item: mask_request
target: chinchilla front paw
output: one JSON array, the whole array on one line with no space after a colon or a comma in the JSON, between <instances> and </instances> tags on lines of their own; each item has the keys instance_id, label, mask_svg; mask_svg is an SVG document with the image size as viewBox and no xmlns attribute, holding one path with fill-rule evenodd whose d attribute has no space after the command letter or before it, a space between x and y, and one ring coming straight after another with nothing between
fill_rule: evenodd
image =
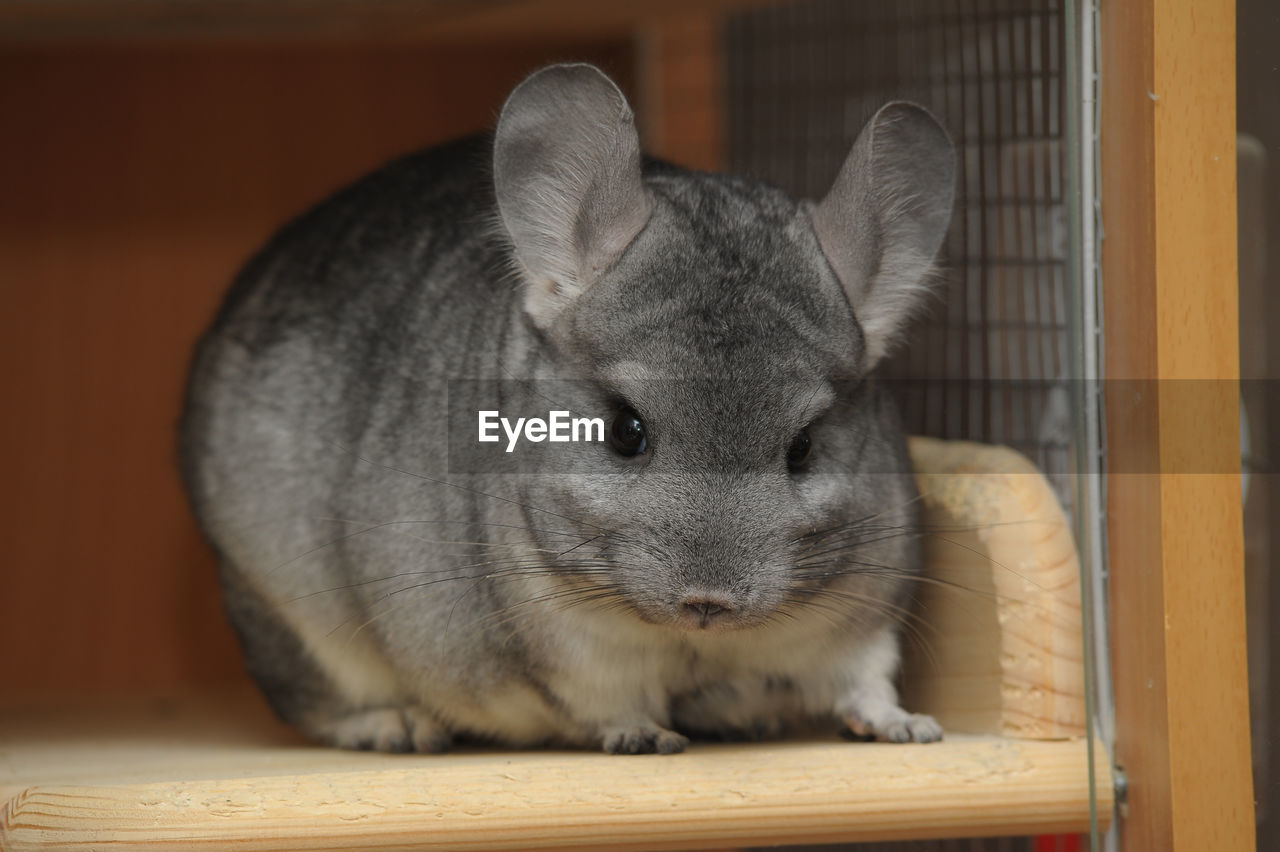
<instances>
[{"instance_id":1,"label":"chinchilla front paw","mask_svg":"<svg viewBox=\"0 0 1280 852\"><path fill-rule=\"evenodd\" d=\"M387 707L361 711L332 718L311 726L312 733L317 738L331 745L347 749L402 753L406 752L437 753L446 750L451 744L451 737L429 714L417 707L398 708Z\"/></svg>"},{"instance_id":2,"label":"chinchilla front paw","mask_svg":"<svg viewBox=\"0 0 1280 852\"><path fill-rule=\"evenodd\" d=\"M603 737L603 747L605 752L612 754L669 754L683 752L689 742L688 738L680 734L653 724L615 727L606 730Z\"/></svg>"},{"instance_id":3,"label":"chinchilla front paw","mask_svg":"<svg viewBox=\"0 0 1280 852\"><path fill-rule=\"evenodd\" d=\"M844 720L851 731L861 737L872 737L879 741L899 743L926 743L940 741L944 735L941 726L931 715L910 713L895 706L894 709L876 714L874 719L866 719L856 715L846 715Z\"/></svg>"}]
</instances>

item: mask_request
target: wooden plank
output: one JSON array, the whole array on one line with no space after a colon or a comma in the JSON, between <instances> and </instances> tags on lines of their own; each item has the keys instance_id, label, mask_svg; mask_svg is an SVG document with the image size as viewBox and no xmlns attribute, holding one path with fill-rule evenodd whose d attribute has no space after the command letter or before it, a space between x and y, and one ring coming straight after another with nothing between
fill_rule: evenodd
<instances>
[{"instance_id":1,"label":"wooden plank","mask_svg":"<svg viewBox=\"0 0 1280 852\"><path fill-rule=\"evenodd\" d=\"M1149 383L1112 382L1108 385L1109 519L1113 658L1117 719L1116 758L1129 777L1129 800L1122 832L1127 849L1253 849L1252 791L1249 770L1238 433L1238 364L1235 211L1234 6L1229 0L1190 4L1169 0L1139 0L1102 5L1102 197L1106 237L1102 250L1108 379L1157 380Z\"/></svg>"},{"instance_id":2,"label":"wooden plank","mask_svg":"<svg viewBox=\"0 0 1280 852\"><path fill-rule=\"evenodd\" d=\"M1182 472L1166 477L1162 489L1161 533L1166 555L1164 586L1174 848L1253 850L1255 841L1249 737L1239 437L1239 377L1234 3L1226 0L1190 5L1177 0L1157 0L1154 32L1157 252L1160 378L1175 381L1173 399L1162 393L1160 421L1162 463Z\"/></svg>"},{"instance_id":3,"label":"wooden plank","mask_svg":"<svg viewBox=\"0 0 1280 852\"><path fill-rule=\"evenodd\" d=\"M699 745L679 756L619 757L599 753L474 751L436 756L388 755L302 747L255 702L204 699L143 705L45 706L34 704L0 711L0 846L8 850L112 848L182 849L226 847L253 850L347 847L489 849L591 847L665 849L911 838L1081 832L1088 827L1089 784L1086 744L1082 739L1044 742L958 736L930 745L861 744L829 740L743 745ZM1104 765L1094 781L1103 792L1110 782Z\"/></svg>"}]
</instances>

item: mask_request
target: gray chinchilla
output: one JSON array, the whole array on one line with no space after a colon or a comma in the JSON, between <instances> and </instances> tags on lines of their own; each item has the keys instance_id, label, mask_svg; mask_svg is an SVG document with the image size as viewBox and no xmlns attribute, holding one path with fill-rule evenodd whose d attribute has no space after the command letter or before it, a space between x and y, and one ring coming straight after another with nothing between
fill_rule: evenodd
<instances>
[{"instance_id":1,"label":"gray chinchilla","mask_svg":"<svg viewBox=\"0 0 1280 852\"><path fill-rule=\"evenodd\" d=\"M348 187L285 227L244 269L195 355L181 437L184 476L199 520L217 552L228 610L253 673L279 714L314 738L343 747L437 751L457 740L601 747L610 752L678 752L692 735L768 737L792 722L831 720L887 741L932 741L942 736L936 721L898 706L899 633L920 567L918 502L899 418L871 373L924 296L953 205L955 157L946 133L924 109L900 102L881 108L859 136L825 199L797 203L776 189L732 177L697 173L641 157L631 110L616 85L592 66L562 64L535 73L510 94L494 133L405 158ZM496 467L460 470L449 421L491 407L498 386L503 417L534 416L558 407L604 421L605 440L539 445L560 471L522 471L497 448Z\"/></svg>"}]
</instances>

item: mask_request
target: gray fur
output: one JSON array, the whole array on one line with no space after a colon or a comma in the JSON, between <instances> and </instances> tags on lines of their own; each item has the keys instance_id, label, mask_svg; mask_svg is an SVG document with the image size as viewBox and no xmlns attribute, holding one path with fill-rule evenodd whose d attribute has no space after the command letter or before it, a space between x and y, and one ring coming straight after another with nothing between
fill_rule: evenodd
<instances>
[{"instance_id":1,"label":"gray fur","mask_svg":"<svg viewBox=\"0 0 1280 852\"><path fill-rule=\"evenodd\" d=\"M512 94L502 112L494 141L494 169L498 205L506 231L511 236L515 258L526 279L526 310L539 325L548 325L565 302L591 286L618 258L647 221L650 212L642 184L640 150L630 108L614 83L591 65L565 65L548 68L524 81Z\"/></svg>"},{"instance_id":2,"label":"gray fur","mask_svg":"<svg viewBox=\"0 0 1280 852\"><path fill-rule=\"evenodd\" d=\"M681 750L684 731L755 736L807 718L830 719L887 739L937 739L937 723L901 710L895 692L900 620L919 567L916 496L899 420L867 369L886 344L864 330L900 328L914 301L894 294L918 289L937 244L938 210L951 199L950 173L929 167L939 186L916 185L882 228L884 204L865 215L849 207L864 195L835 189L814 213L771 187L640 160L630 110L612 83L590 66L556 66L521 84L504 108L495 140L474 139L406 158L357 183L285 227L242 273L196 353L182 430L182 465L194 508L220 559L228 608L253 672L281 715L318 739L347 747L436 750L461 737L517 745L557 743L625 752ZM450 473L447 413L485 407L459 380L501 380L510 410L546 411L538 382L555 382L558 404L610 420L623 399L646 419L650 449L630 459L596 443L562 444L567 473ZM840 180L881 200L899 190L911 156L939 156L927 144L871 150L895 183L885 188L847 164ZM867 297L844 280L852 256L862 276L868 252L926 262L881 261ZM788 470L786 448L806 425L815 449L806 469ZM846 253L832 229L847 220L851 239L875 242Z\"/></svg>"},{"instance_id":3,"label":"gray fur","mask_svg":"<svg viewBox=\"0 0 1280 852\"><path fill-rule=\"evenodd\" d=\"M934 257L946 234L953 204L956 163L954 151L944 130L922 107L897 101L881 108L862 131L827 196L812 209L813 225L826 256L845 287L866 336L869 369L881 359L906 320L927 291Z\"/></svg>"}]
</instances>

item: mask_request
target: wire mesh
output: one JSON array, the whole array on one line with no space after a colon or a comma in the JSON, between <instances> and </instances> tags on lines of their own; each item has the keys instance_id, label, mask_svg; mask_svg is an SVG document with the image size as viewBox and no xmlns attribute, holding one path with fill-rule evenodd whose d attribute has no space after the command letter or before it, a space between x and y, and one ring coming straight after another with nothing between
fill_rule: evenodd
<instances>
[{"instance_id":1,"label":"wire mesh","mask_svg":"<svg viewBox=\"0 0 1280 852\"><path fill-rule=\"evenodd\" d=\"M769 6L731 17L726 26L727 160L731 170L775 183L802 197L822 197L863 124L887 100L908 99L928 107L951 132L959 160L957 200L950 230L944 245L938 298L882 371L898 391L908 429L918 434L1009 444L1032 458L1048 475L1068 513L1073 509L1073 436L1068 379L1075 374L1069 345L1068 238L1064 159L1065 27L1062 0L907 0L895 3L810 0Z\"/></svg>"}]
</instances>

